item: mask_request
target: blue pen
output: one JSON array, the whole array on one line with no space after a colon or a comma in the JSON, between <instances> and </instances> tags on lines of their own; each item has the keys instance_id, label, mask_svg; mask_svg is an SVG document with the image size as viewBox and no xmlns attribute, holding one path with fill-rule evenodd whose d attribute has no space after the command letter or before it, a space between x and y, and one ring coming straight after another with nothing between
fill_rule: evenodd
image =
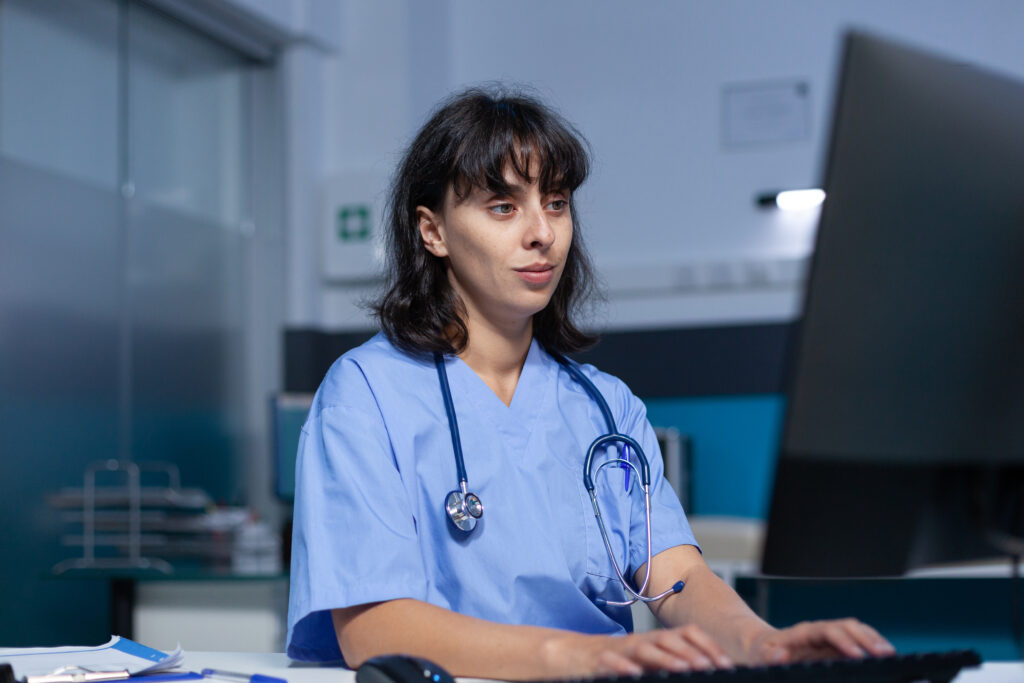
<instances>
[{"instance_id":1,"label":"blue pen","mask_svg":"<svg viewBox=\"0 0 1024 683\"><path fill-rule=\"evenodd\" d=\"M203 677L218 678L233 681L240 681L248 683L288 683L286 679L260 674L247 674L207 668L202 670Z\"/></svg>"},{"instance_id":2,"label":"blue pen","mask_svg":"<svg viewBox=\"0 0 1024 683\"><path fill-rule=\"evenodd\" d=\"M631 451L628 445L624 447L625 455L625 459L627 462L620 464L624 472L625 491L629 492L630 474L630 470L631 468L628 463L631 457Z\"/></svg>"}]
</instances>

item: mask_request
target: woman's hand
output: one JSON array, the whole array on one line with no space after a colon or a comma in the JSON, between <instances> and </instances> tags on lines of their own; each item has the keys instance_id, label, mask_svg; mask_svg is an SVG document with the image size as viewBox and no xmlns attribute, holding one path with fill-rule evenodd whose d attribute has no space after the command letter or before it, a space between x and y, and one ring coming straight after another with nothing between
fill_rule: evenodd
<instances>
[{"instance_id":1,"label":"woman's hand","mask_svg":"<svg viewBox=\"0 0 1024 683\"><path fill-rule=\"evenodd\" d=\"M861 658L867 656L885 656L895 654L893 646L874 629L858 620L851 619L803 622L784 629L767 629L751 641L748 658L751 664L770 664L804 660L845 658Z\"/></svg>"},{"instance_id":2,"label":"woman's hand","mask_svg":"<svg viewBox=\"0 0 1024 683\"><path fill-rule=\"evenodd\" d=\"M622 636L603 636L568 634L551 642L543 655L553 670L563 669L568 676L633 675L656 670L683 671L732 667L733 663L721 647L696 625L689 625Z\"/></svg>"},{"instance_id":3,"label":"woman's hand","mask_svg":"<svg viewBox=\"0 0 1024 683\"><path fill-rule=\"evenodd\" d=\"M659 670L682 671L733 667L733 662L719 645L695 624L623 636L601 636L569 634L549 642L542 655L552 675L580 676L633 675ZM751 640L744 663L751 665L784 663L803 660L895 655L894 647L874 629L854 619L805 622L784 629L767 628Z\"/></svg>"}]
</instances>

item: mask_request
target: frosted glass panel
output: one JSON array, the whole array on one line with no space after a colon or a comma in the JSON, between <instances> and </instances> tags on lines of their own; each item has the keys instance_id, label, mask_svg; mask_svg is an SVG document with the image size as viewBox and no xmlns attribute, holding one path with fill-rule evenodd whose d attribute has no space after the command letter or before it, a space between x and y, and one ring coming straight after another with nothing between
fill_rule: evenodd
<instances>
[{"instance_id":1,"label":"frosted glass panel","mask_svg":"<svg viewBox=\"0 0 1024 683\"><path fill-rule=\"evenodd\" d=\"M69 2L65 0L1 0L0 5L0 154L107 188L118 186L117 5L113 0L93 0L89 2Z\"/></svg>"},{"instance_id":2,"label":"frosted glass panel","mask_svg":"<svg viewBox=\"0 0 1024 683\"><path fill-rule=\"evenodd\" d=\"M20 616L0 620L0 640L6 645L57 645L56 638L65 638L64 642L92 642L106 631L106 584L97 583L84 592L81 585L58 581L37 584L41 575L74 551L60 546L62 526L56 512L46 507L45 496L63 486L78 485L88 462L118 456L118 382L120 278L118 244L118 194L22 163L0 159L0 440L0 559L0 574L5 614ZM75 619L60 619L61 629L55 630L52 615L64 614L73 608Z\"/></svg>"},{"instance_id":3,"label":"frosted glass panel","mask_svg":"<svg viewBox=\"0 0 1024 683\"><path fill-rule=\"evenodd\" d=\"M154 12L133 4L129 6L130 34L129 50L130 174L138 197L171 208L181 210L214 222L237 226L243 217L246 200L244 189L246 119L243 106L245 93L244 60L232 52Z\"/></svg>"},{"instance_id":4,"label":"frosted glass panel","mask_svg":"<svg viewBox=\"0 0 1024 683\"><path fill-rule=\"evenodd\" d=\"M238 227L249 211L247 61L138 2L119 0L0 0L0 483L0 519L6 524L0 543L0 569L6 611L24 618L0 620L0 643L12 646L99 642L109 634L106 583L41 579L55 563L76 552L60 544L65 527L46 503L46 493L79 483L88 462L113 457L170 461L180 466L183 483L207 489L216 499L241 503L246 475L239 469L250 428L245 377L249 240Z\"/></svg>"},{"instance_id":5,"label":"frosted glass panel","mask_svg":"<svg viewBox=\"0 0 1024 683\"><path fill-rule=\"evenodd\" d=\"M132 201L130 214L129 295L132 324L132 451L136 460L168 460L179 465L183 480L205 487L216 498L236 501L243 481L233 469L236 452L241 446L245 400L243 375L245 308L242 264L244 236L206 221L142 201Z\"/></svg>"}]
</instances>

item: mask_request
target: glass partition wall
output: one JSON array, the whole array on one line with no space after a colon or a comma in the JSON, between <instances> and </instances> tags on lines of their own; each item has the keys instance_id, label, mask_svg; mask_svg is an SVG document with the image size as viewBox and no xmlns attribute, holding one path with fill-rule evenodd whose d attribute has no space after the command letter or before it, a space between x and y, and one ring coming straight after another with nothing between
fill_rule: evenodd
<instances>
[{"instance_id":1,"label":"glass partition wall","mask_svg":"<svg viewBox=\"0 0 1024 683\"><path fill-rule=\"evenodd\" d=\"M123 194L126 225L125 270L130 355L129 384L130 435L123 438L134 457L177 462L185 481L200 482L216 500L237 501L241 492L235 488L233 451L241 440L245 382L242 374L246 302L242 260L247 239L242 227L250 220L247 173L246 64L239 56L135 3L128 4L125 108L127 160Z\"/></svg>"},{"instance_id":2,"label":"glass partition wall","mask_svg":"<svg viewBox=\"0 0 1024 683\"><path fill-rule=\"evenodd\" d=\"M109 458L176 463L185 484L205 488L215 500L238 502L244 498L246 434L252 434L247 358L251 348L250 301L254 271L248 266L253 248L249 104L253 62L144 5L123 0L0 0L0 514L0 585L4 586L0 643L11 646L89 643L109 635L105 582L47 578L52 564L81 551L60 545L63 526L57 513L47 507L46 496L61 487L80 485L88 463Z\"/></svg>"}]
</instances>

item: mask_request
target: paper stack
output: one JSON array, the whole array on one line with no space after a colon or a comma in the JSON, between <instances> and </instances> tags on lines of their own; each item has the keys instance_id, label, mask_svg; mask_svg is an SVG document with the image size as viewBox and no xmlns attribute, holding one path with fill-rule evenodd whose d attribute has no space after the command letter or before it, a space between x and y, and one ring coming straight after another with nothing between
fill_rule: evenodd
<instances>
[{"instance_id":1,"label":"paper stack","mask_svg":"<svg viewBox=\"0 0 1024 683\"><path fill-rule=\"evenodd\" d=\"M152 674L168 671L180 666L184 654L180 646L169 654L118 636L112 636L107 643L97 646L69 646L46 648L0 648L0 662L12 665L16 679L53 674L60 671L69 672L79 671L98 672L127 672L131 676Z\"/></svg>"}]
</instances>

